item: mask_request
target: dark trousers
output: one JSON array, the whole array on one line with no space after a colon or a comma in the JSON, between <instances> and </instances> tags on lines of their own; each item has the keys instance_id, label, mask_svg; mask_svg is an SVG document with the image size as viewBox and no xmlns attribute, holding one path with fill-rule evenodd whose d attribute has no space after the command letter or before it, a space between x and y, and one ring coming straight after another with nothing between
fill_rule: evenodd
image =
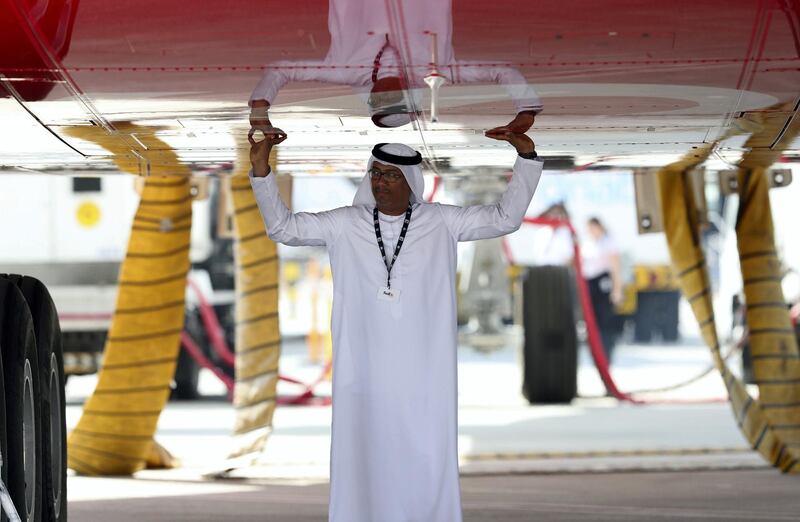
<instances>
[{"instance_id":1,"label":"dark trousers","mask_svg":"<svg viewBox=\"0 0 800 522\"><path fill-rule=\"evenodd\" d=\"M615 312L610 297L613 286L610 273L605 272L594 278L587 279L590 295L602 341L605 354L610 363L617 335L615 321Z\"/></svg>"}]
</instances>

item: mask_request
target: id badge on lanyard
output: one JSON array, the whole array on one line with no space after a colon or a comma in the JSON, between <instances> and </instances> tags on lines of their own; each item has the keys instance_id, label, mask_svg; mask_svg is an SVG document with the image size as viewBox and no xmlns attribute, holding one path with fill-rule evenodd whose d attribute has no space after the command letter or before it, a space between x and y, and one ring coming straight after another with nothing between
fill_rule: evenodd
<instances>
[{"instance_id":1,"label":"id badge on lanyard","mask_svg":"<svg viewBox=\"0 0 800 522\"><path fill-rule=\"evenodd\" d=\"M386 262L386 255L381 234L377 206L373 211L374 225L378 246L387 269L387 286L378 288L377 297L378 301L399 302L400 290L391 288L391 271L395 262L398 257L410 223L412 208L409 203L406 213L403 225L394 253L391 263Z\"/></svg>"},{"instance_id":2,"label":"id badge on lanyard","mask_svg":"<svg viewBox=\"0 0 800 522\"><path fill-rule=\"evenodd\" d=\"M377 296L378 301L397 302L399 301L400 294L400 290L391 288L387 286L379 288Z\"/></svg>"}]
</instances>

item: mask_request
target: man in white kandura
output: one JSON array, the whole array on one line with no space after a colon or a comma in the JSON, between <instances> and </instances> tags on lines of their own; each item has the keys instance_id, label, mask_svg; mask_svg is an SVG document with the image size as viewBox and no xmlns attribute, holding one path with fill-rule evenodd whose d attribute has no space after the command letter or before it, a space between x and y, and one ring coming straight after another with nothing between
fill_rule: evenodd
<instances>
[{"instance_id":1,"label":"man in white kandura","mask_svg":"<svg viewBox=\"0 0 800 522\"><path fill-rule=\"evenodd\" d=\"M329 519L333 522L458 522L462 520L457 455L457 337L455 281L457 242L502 236L519 228L541 175L543 162L537 159L532 139L501 126L486 133L488 137L509 142L518 152L513 176L501 200L495 205L462 207L424 202L420 153L402 144L380 144L375 146L352 205L318 213L291 213L283 203L267 162L272 146L286 139L286 134L269 134L259 143L251 137L252 187L270 237L286 245L325 245L329 251L334 291L332 318L333 348L333 406Z\"/></svg>"}]
</instances>

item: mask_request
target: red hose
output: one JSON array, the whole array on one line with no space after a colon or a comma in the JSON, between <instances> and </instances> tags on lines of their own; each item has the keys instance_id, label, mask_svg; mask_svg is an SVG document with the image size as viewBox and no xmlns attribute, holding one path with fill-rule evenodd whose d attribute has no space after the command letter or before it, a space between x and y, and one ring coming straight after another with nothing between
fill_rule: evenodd
<instances>
[{"instance_id":1,"label":"red hose","mask_svg":"<svg viewBox=\"0 0 800 522\"><path fill-rule=\"evenodd\" d=\"M320 375L316 380L309 384L305 384L301 381L289 377L281 376L281 380L297 384L304 385L304 390L295 396L285 397L279 397L276 404L285 405L331 405L331 397L318 397L314 395L314 389L319 383L323 381L330 370L332 366L332 360L329 359Z\"/></svg>"},{"instance_id":2,"label":"red hose","mask_svg":"<svg viewBox=\"0 0 800 522\"><path fill-rule=\"evenodd\" d=\"M220 324L215 310L207 300L198 284L192 278L188 278L188 283L198 299L201 318L207 335L215 351L222 361L230 367L234 367L235 361L235 356L228 347Z\"/></svg>"},{"instance_id":3,"label":"red hose","mask_svg":"<svg viewBox=\"0 0 800 522\"><path fill-rule=\"evenodd\" d=\"M225 385L228 390L229 398L233 392L234 386L234 381L223 372L207 358L199 346L186 331L182 331L180 337L182 346L195 361L203 367L213 372Z\"/></svg>"},{"instance_id":4,"label":"red hose","mask_svg":"<svg viewBox=\"0 0 800 522\"><path fill-rule=\"evenodd\" d=\"M215 310L205 297L200 287L190 277L189 284L197 297L202 321L207 335L216 352L224 362L232 368L235 364L235 354L231 352L224 337L222 328L220 324ZM279 380L305 386L303 391L294 396L280 397L276 400L276 404L293 405L320 404L330 404L329 398L315 396L313 390L325 377L331 366L331 361L329 361L320 375L312 384L306 384L298 380L279 373ZM198 363L214 372L226 385L230 391L234 386L232 380L217 369L205 356L197 344L187 335L188 341L194 349L186 347L190 354Z\"/></svg>"}]
</instances>

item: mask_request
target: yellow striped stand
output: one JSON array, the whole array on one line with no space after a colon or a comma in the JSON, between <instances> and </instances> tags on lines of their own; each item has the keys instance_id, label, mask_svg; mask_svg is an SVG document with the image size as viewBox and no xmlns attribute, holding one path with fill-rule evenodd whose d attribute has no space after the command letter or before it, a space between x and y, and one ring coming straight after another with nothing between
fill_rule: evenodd
<instances>
[{"instance_id":1,"label":"yellow striped stand","mask_svg":"<svg viewBox=\"0 0 800 522\"><path fill-rule=\"evenodd\" d=\"M781 286L782 268L775 245L772 215L768 192L769 186L767 169L800 131L800 121L796 120L784 133L780 142L770 148L762 149L757 147L770 145L775 133L781 128L786 118L776 118L774 114L767 113L763 132L753 136L744 146L753 149L744 155L739 165L738 184L740 196L736 230L744 288L747 320L754 378L759 390L759 400L774 436L768 447L770 463L786 472L800 473L800 372L800 354Z\"/></svg>"},{"instance_id":2,"label":"yellow striped stand","mask_svg":"<svg viewBox=\"0 0 800 522\"><path fill-rule=\"evenodd\" d=\"M279 266L276 244L269 239L248 178L250 167L248 142L239 142L239 155L231 182L231 191L235 224L236 344L234 407L236 411L234 431L234 449L229 458L256 459L261 452L272 430L272 422L275 406L281 338L278 317L278 294ZM270 162L274 172L276 164L274 150Z\"/></svg>"},{"instance_id":3,"label":"yellow striped stand","mask_svg":"<svg viewBox=\"0 0 800 522\"><path fill-rule=\"evenodd\" d=\"M81 418L68 439L68 465L78 473L94 475L128 475L144 467L148 459L162 466L171 466L170 456L152 442L159 416L169 396L183 326L186 277L189 269L189 251L191 220L190 172L164 142L156 139L151 130L140 140L149 151L157 150L164 163L148 165L151 176L146 178L132 228L126 256L122 263L119 280L119 292L96 389L86 403ZM80 127L68 131L73 136L96 143L108 149L121 170L138 173L141 165L119 137L105 134L104 130L91 127ZM133 125L117 124L119 132L131 134L146 129Z\"/></svg>"},{"instance_id":4,"label":"yellow striped stand","mask_svg":"<svg viewBox=\"0 0 800 522\"><path fill-rule=\"evenodd\" d=\"M713 146L707 146L698 159L694 153L680 161L662 168L658 173L658 179L664 227L674 270L683 294L690 303L704 340L711 350L713 359L723 378L737 422L751 445L763 450L763 441L759 444L759 439L772 434L765 431L766 419L760 407L747 393L743 383L732 374L721 356L719 342L716 330L709 279L704 254L701 248L697 215L698 208L694 200L688 178L688 171L707 158Z\"/></svg>"},{"instance_id":5,"label":"yellow striped stand","mask_svg":"<svg viewBox=\"0 0 800 522\"><path fill-rule=\"evenodd\" d=\"M776 335L758 334L750 341L763 337L764 343L754 350L762 361L773 360L772 364L760 362L757 377L764 380L759 401L752 398L741 381L732 374L721 356L715 324L709 278L701 245L697 203L694 199L688 177L689 170L706 160L716 143L694 151L679 161L659 170L658 179L664 225L673 266L682 292L689 302L728 391L735 418L743 433L753 448L761 453L767 461L785 471L797 472L796 446L787 443L787 435L796 437L798 420L796 407L788 406L797 403L798 378L797 365L786 364L785 370L778 372L776 366L797 359L797 347L782 333L789 321L786 308L757 306L754 311L748 311L748 320L753 329L750 312L759 328L778 328ZM743 272L745 280L751 279L747 303L759 303L763 297L774 303L782 300L782 296L767 291L752 282L757 278L775 276L772 272L750 268L752 253L764 250L774 250L770 218L768 228L756 222L769 214L765 179L758 180L750 173L749 181L741 186L752 191L750 216L745 208L737 227L740 243L748 243L743 256ZM757 158L762 163L773 161L778 155L755 150L745 155L742 166L744 172L751 170L746 165ZM746 146L756 147L763 136L775 130L756 122L750 127L758 130ZM744 230L757 231L762 236L757 243L743 237ZM794 382L787 386L776 386L765 395L766 386L776 385L770 380ZM776 365L772 355L782 353L785 357ZM757 184L760 188L747 188Z\"/></svg>"}]
</instances>

